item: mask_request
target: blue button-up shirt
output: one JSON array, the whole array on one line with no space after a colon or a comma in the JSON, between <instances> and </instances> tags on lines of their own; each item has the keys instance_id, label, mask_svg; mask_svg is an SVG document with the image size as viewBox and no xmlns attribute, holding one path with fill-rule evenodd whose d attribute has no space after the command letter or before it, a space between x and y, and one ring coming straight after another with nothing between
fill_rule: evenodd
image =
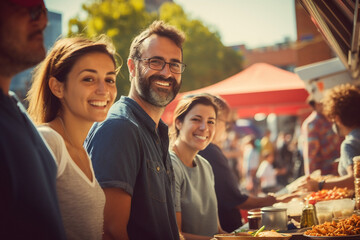
<instances>
[{"instance_id":1,"label":"blue button-up shirt","mask_svg":"<svg viewBox=\"0 0 360 240\"><path fill-rule=\"evenodd\" d=\"M42 138L29 118L24 108L13 93L9 93L10 96L5 95L0 88L0 183L1 203L2 209L0 215L0 233L1 239L31 239L29 238L60 240L66 239L65 232L60 212L56 190L56 178L57 170L56 163L51 152L47 147Z\"/></svg>"},{"instance_id":2,"label":"blue button-up shirt","mask_svg":"<svg viewBox=\"0 0 360 240\"><path fill-rule=\"evenodd\" d=\"M131 209L127 230L130 239L150 239L163 240L179 239L174 207L172 197L172 189L174 182L174 175L168 151L169 142L167 126L161 120L158 127L148 114L132 99L127 97L122 97L110 109L107 119L103 122L94 124L89 133L85 146L92 160L96 177L103 188L120 188L132 196Z\"/></svg>"}]
</instances>

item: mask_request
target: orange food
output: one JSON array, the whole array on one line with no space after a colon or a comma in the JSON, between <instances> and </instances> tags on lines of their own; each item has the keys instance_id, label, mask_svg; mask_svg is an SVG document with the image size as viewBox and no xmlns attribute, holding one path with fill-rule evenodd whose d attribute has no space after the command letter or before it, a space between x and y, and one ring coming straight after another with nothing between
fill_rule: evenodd
<instances>
[{"instance_id":1,"label":"orange food","mask_svg":"<svg viewBox=\"0 0 360 240\"><path fill-rule=\"evenodd\" d=\"M351 191L346 188L340 188L334 187L334 188L330 190L324 189L310 194L304 199L309 201L310 204L314 204L317 202L327 200L332 200L346 198L352 197L353 193L353 191Z\"/></svg>"},{"instance_id":2,"label":"orange food","mask_svg":"<svg viewBox=\"0 0 360 240\"><path fill-rule=\"evenodd\" d=\"M354 215L350 217L345 219L340 220L337 222L334 221L330 222L326 222L320 225L317 225L313 226L311 230L307 230L304 234L304 235L315 236L347 236L360 234L360 216Z\"/></svg>"}]
</instances>

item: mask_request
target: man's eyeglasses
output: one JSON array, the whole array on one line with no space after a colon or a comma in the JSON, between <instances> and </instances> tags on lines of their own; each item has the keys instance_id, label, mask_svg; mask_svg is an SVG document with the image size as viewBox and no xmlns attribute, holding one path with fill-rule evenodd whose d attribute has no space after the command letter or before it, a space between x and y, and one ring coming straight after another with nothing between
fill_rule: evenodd
<instances>
[{"instance_id":1,"label":"man's eyeglasses","mask_svg":"<svg viewBox=\"0 0 360 240\"><path fill-rule=\"evenodd\" d=\"M36 6L28 7L22 6L18 4L14 3L10 1L6 1L9 5L13 7L15 11L19 11L19 12L23 13L23 11L27 11L29 14L31 22L32 21L37 21L43 15L41 14L45 14L46 17L47 15L47 10L44 4L40 4Z\"/></svg>"},{"instance_id":2,"label":"man's eyeglasses","mask_svg":"<svg viewBox=\"0 0 360 240\"><path fill-rule=\"evenodd\" d=\"M169 64L170 71L173 73L179 74L185 71L186 64L178 62L166 62L165 60L157 58L147 58L141 59L143 58L138 58L136 59L140 61L144 61L148 64L149 68L155 70L159 71L163 70L166 64Z\"/></svg>"},{"instance_id":3,"label":"man's eyeglasses","mask_svg":"<svg viewBox=\"0 0 360 240\"><path fill-rule=\"evenodd\" d=\"M29 7L28 9L31 20L31 21L35 21L39 19L42 14L48 15L47 14L47 10L45 6L43 5L37 5L39 6Z\"/></svg>"}]
</instances>

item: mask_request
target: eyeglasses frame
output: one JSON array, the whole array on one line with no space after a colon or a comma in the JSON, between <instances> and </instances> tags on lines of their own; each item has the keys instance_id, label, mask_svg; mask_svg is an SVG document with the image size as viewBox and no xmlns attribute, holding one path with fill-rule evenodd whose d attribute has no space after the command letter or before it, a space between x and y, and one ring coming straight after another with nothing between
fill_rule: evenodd
<instances>
[{"instance_id":1,"label":"eyeglasses frame","mask_svg":"<svg viewBox=\"0 0 360 240\"><path fill-rule=\"evenodd\" d=\"M166 64L169 64L169 68L171 72L176 74L180 74L184 72L186 67L186 64L181 62L167 62L163 59L155 57L150 57L152 58L136 58L136 60L141 61L147 61L147 63L150 69L158 71L162 71L165 68ZM150 60L151 60L154 59L159 60L164 62L164 63L161 69L155 69L150 67ZM174 72L172 69L170 64L174 64L175 63L179 64L183 67L181 67L181 72Z\"/></svg>"}]
</instances>

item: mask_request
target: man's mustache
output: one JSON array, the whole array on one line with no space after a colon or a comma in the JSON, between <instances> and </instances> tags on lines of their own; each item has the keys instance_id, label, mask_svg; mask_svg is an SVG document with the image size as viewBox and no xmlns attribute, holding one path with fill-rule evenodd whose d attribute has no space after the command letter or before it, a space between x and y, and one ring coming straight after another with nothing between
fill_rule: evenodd
<instances>
[{"instance_id":1,"label":"man's mustache","mask_svg":"<svg viewBox=\"0 0 360 240\"><path fill-rule=\"evenodd\" d=\"M43 35L43 30L38 30L33 32L29 35L29 37L27 38L31 39L38 36L39 35L43 36L41 35Z\"/></svg>"},{"instance_id":2,"label":"man's mustache","mask_svg":"<svg viewBox=\"0 0 360 240\"><path fill-rule=\"evenodd\" d=\"M163 75L153 75L149 77L149 81L154 82L152 81L158 80L170 82L173 85L177 84L176 83L176 79L172 77L165 78Z\"/></svg>"}]
</instances>

